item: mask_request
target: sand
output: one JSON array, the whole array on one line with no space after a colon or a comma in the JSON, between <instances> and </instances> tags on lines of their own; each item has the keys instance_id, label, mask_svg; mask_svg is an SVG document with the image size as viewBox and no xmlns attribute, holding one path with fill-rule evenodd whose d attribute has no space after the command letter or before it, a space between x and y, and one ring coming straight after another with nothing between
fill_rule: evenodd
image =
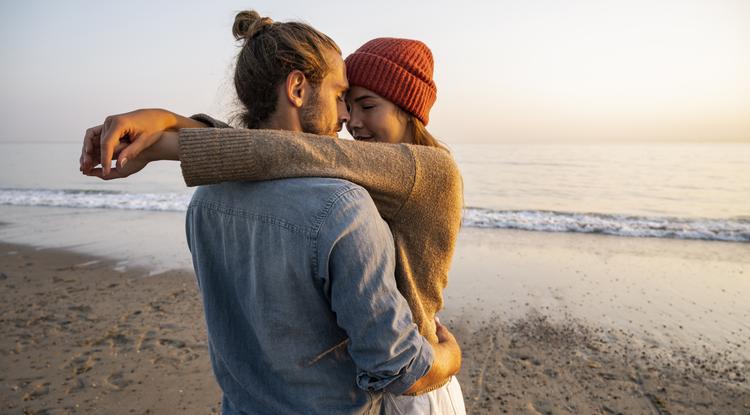
<instances>
[{"instance_id":1,"label":"sand","mask_svg":"<svg viewBox=\"0 0 750 415\"><path fill-rule=\"evenodd\" d=\"M750 414L750 257L750 245L680 240L623 238L611 236L466 229L461 234L442 317L463 341L465 359L460 376L469 413L598 414Z\"/></svg>"},{"instance_id":2,"label":"sand","mask_svg":"<svg viewBox=\"0 0 750 415\"><path fill-rule=\"evenodd\" d=\"M134 269L124 272L115 270L118 263L59 250L38 250L29 247L0 244L0 283L3 287L0 302L2 333L0 340L1 366L0 413L34 413L161 414L184 413L201 414L220 413L220 391L212 376L202 310L192 274L188 272L170 272L148 277L148 270Z\"/></svg>"},{"instance_id":3,"label":"sand","mask_svg":"<svg viewBox=\"0 0 750 415\"><path fill-rule=\"evenodd\" d=\"M463 350L463 368L459 375L469 414L750 414L750 313L747 244L726 244L521 232L463 230L442 317L460 340ZM204 414L220 412L220 392L211 374L201 305L192 271L176 269L154 275L153 267L122 266L122 258L105 259L62 249L40 248L0 242L0 325L0 413L101 413L114 414L169 413Z\"/></svg>"}]
</instances>

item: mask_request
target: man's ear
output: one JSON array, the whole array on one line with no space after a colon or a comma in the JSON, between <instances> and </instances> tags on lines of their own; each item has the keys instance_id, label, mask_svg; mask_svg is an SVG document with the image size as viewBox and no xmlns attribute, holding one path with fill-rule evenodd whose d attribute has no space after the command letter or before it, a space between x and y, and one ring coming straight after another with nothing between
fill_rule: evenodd
<instances>
[{"instance_id":1,"label":"man's ear","mask_svg":"<svg viewBox=\"0 0 750 415\"><path fill-rule=\"evenodd\" d=\"M304 74L298 70L294 70L287 76L284 90L289 103L296 108L301 108L303 104L308 83Z\"/></svg>"}]
</instances>

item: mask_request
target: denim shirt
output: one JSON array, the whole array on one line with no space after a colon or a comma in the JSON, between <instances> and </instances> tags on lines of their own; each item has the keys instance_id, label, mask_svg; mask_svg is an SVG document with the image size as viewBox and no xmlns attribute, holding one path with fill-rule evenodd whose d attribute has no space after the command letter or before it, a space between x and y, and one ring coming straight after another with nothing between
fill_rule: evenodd
<instances>
[{"instance_id":1,"label":"denim shirt","mask_svg":"<svg viewBox=\"0 0 750 415\"><path fill-rule=\"evenodd\" d=\"M428 372L433 360L432 348L418 332L407 303L397 290L394 277L395 251L389 228L379 215L368 193L357 185L339 179L301 178L252 183L229 183L200 187L196 190L187 213L187 237L203 301L208 331L210 357L216 378L223 392L223 414L379 414L383 391L400 395Z\"/></svg>"}]
</instances>

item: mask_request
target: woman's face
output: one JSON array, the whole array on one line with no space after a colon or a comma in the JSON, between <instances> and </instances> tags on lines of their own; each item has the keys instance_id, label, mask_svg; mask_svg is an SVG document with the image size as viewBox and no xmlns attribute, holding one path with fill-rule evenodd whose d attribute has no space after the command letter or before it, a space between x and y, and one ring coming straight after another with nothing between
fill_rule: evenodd
<instances>
[{"instance_id":1,"label":"woman's face","mask_svg":"<svg viewBox=\"0 0 750 415\"><path fill-rule=\"evenodd\" d=\"M407 132L407 116L395 104L367 89L359 86L352 86L347 93L346 100L349 109L350 119L346 124L346 128L355 140L386 143L409 143L413 141Z\"/></svg>"}]
</instances>

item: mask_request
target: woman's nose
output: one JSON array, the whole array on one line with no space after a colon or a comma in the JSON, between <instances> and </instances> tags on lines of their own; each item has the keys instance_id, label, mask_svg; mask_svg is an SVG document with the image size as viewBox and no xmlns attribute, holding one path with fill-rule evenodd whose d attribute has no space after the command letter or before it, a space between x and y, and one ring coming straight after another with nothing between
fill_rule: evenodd
<instances>
[{"instance_id":1,"label":"woman's nose","mask_svg":"<svg viewBox=\"0 0 750 415\"><path fill-rule=\"evenodd\" d=\"M348 123L350 118L350 114L348 110L347 105L343 102L339 102L337 106L338 117L339 119L339 124L344 123Z\"/></svg>"},{"instance_id":2,"label":"woman's nose","mask_svg":"<svg viewBox=\"0 0 750 415\"><path fill-rule=\"evenodd\" d=\"M359 115L358 111L352 108L349 113L349 120L347 123L350 129L355 129L360 128L362 127L362 123L361 118Z\"/></svg>"}]
</instances>

